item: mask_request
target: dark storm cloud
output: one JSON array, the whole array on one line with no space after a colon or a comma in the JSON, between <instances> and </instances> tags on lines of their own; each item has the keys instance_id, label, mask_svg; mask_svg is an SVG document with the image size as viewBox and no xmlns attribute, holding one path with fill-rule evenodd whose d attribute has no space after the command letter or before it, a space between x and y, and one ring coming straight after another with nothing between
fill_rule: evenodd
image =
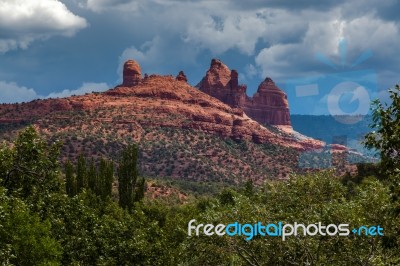
<instances>
[{"instance_id":1,"label":"dark storm cloud","mask_svg":"<svg viewBox=\"0 0 400 266\"><path fill-rule=\"evenodd\" d=\"M400 19L398 15L400 8L400 2L396 0L383 0L379 1L371 0L357 0L353 1L345 2L342 6L342 12L344 17L349 18L355 18L360 17L367 14L372 14L376 17L382 20L387 21L399 21Z\"/></svg>"},{"instance_id":2,"label":"dark storm cloud","mask_svg":"<svg viewBox=\"0 0 400 266\"><path fill-rule=\"evenodd\" d=\"M317 10L322 11L327 11L347 1L343 0L328 0L324 1L318 0L294 0L296 1L290 0L256 0L244 1L236 0L238 1L233 1L237 7L248 9L267 8L267 7L272 8L277 8L289 10L295 12L301 11L307 9Z\"/></svg>"}]
</instances>

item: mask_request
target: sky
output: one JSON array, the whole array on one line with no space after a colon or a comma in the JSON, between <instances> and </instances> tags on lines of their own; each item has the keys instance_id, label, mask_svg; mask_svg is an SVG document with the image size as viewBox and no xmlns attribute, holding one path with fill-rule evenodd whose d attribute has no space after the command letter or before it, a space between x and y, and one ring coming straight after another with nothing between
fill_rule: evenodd
<instances>
[{"instance_id":1,"label":"sky","mask_svg":"<svg viewBox=\"0 0 400 266\"><path fill-rule=\"evenodd\" d=\"M291 114L335 114L364 112L364 106L373 98L387 99L387 89L400 82L400 58L399 54L400 34L400 1L394 0L322 0L249 0L187 1L163 0L0 0L0 103L26 102L37 98L61 97L95 91L104 91L121 83L123 62L130 58L138 61L144 73L170 74L175 75L181 70L185 72L190 84L196 85L206 73L212 58L219 58L232 69L239 71L239 82L248 85L247 93L251 96L266 77L270 77L287 93Z\"/></svg>"}]
</instances>

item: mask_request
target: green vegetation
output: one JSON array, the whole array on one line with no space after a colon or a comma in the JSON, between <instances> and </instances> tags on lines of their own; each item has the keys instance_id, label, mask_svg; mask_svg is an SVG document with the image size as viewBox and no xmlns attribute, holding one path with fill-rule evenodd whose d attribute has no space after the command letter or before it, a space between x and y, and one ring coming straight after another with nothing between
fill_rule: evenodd
<instances>
[{"instance_id":1,"label":"green vegetation","mask_svg":"<svg viewBox=\"0 0 400 266\"><path fill-rule=\"evenodd\" d=\"M145 188L145 182L144 178L138 179L137 161L138 155L138 150L137 146L130 144L122 153L121 159L119 163L118 176L119 186L118 184L119 198L119 203L121 207L130 210L132 210L134 202L141 200L144 196Z\"/></svg>"},{"instance_id":2,"label":"green vegetation","mask_svg":"<svg viewBox=\"0 0 400 266\"><path fill-rule=\"evenodd\" d=\"M72 197L76 195L84 189L91 190L91 192L99 196L103 199L108 197L112 197L112 186L114 178L114 164L112 161L108 161L102 158L99 165L98 170L93 159L91 160L90 164L87 164L85 157L81 154L78 159L76 170L74 168L72 162L68 160L65 165L65 179L66 193Z\"/></svg>"},{"instance_id":3,"label":"green vegetation","mask_svg":"<svg viewBox=\"0 0 400 266\"><path fill-rule=\"evenodd\" d=\"M172 185L190 191L197 190L198 196L188 197L184 203L166 198L153 199L145 196L145 181L139 176L138 160L153 160L149 153L141 156L135 145L119 144L118 160L112 161L81 155L77 160L67 161L62 172L59 158L61 145L57 142L49 143L39 135L32 126L22 131L12 144L4 142L0 147L0 265L400 265L400 179L398 154L399 148L399 114L398 86L391 92L393 103L385 109L378 101L374 113L374 121L378 130L368 135L365 144L381 153L382 163L376 165L358 164L358 175L347 174L344 178L338 178L332 170L292 176L286 181L271 180L257 187L250 181L242 182L242 186L226 186L218 191L210 188L207 195L201 196L209 184L197 185L172 180L163 182L162 186ZM334 224L348 223L352 227L381 225L384 229L384 236L306 236L288 237L284 242L280 237L256 236L250 241L245 240L246 236L187 236L188 222L193 219L199 224L255 223L311 223ZM278 149L274 146L262 145L257 148L245 142L226 141L215 145L225 145L229 153L234 154L241 150L259 149L257 154L267 154L277 157L290 154L291 150ZM173 146L167 145L164 151L176 161L187 152L178 148L172 153ZM188 141L197 141L201 144L214 141L204 137L188 134ZM119 189L112 189L117 182ZM171 130L168 134L179 134ZM261 163L255 159L254 164Z\"/></svg>"},{"instance_id":4,"label":"green vegetation","mask_svg":"<svg viewBox=\"0 0 400 266\"><path fill-rule=\"evenodd\" d=\"M396 85L394 89L389 90L391 102L391 104L385 106L378 100L373 101L373 105L372 128L377 130L367 134L365 143L368 148L372 149L376 149L379 153L381 160L382 167L388 174L400 172L400 86Z\"/></svg>"},{"instance_id":5,"label":"green vegetation","mask_svg":"<svg viewBox=\"0 0 400 266\"><path fill-rule=\"evenodd\" d=\"M81 154L88 158L93 158L98 167L100 158L107 158L115 162L119 160L121 150L134 140L140 147L138 157L138 171L146 177L157 178L179 179L187 181L220 183L221 186L232 185L243 182L250 177L258 183L265 179L287 179L290 173L302 174L321 165L329 165L337 163L328 153L322 152L316 153L309 156L299 155L298 150L274 145L259 145L250 141L234 140L207 133L200 130L177 128L171 125L160 127L151 125L168 121L187 121L186 116L166 113L155 114L151 108L134 111L127 107L120 107L104 105L98 105L95 109L62 111L56 110L38 117L33 113L30 119L37 127L40 134L50 141L62 140L64 144L61 148L61 158L64 162L68 159L75 164ZM10 124L0 124L0 137L10 142L15 138L22 125ZM348 154L347 159L353 161L365 160L363 156ZM337 174L343 174L346 170L342 162L335 166L338 170ZM21 105L26 119L30 116L29 107ZM277 134L286 135L270 125L265 127ZM8 117L14 117L10 111L4 110ZM90 165L90 159L86 163ZM301 162L299 166L299 156Z\"/></svg>"},{"instance_id":6,"label":"green vegetation","mask_svg":"<svg viewBox=\"0 0 400 266\"><path fill-rule=\"evenodd\" d=\"M2 264L26 265L32 263L46 265L216 265L287 265L291 263L306 264L346 265L359 264L382 265L399 262L399 249L394 235L389 184L370 177L361 178L358 182L343 182L335 177L333 172L322 172L306 176L298 176L286 182L270 182L260 188L254 188L251 182L247 182L243 188L222 190L216 197L197 198L185 204L168 204L165 200L137 201L131 196L131 212L126 211L110 198L95 194L89 186L73 197L67 197L68 185L63 189L56 161L55 145L47 146L31 127L21 133L14 146L1 148L1 175L15 178L14 182L2 182L3 186L0 191L1 223L0 258ZM200 223L230 223L234 221L245 223L282 221L286 223L300 222L305 223L349 223L355 226L380 224L391 238L381 237L292 237L283 242L280 238L256 237L248 242L243 237L187 236L187 222L194 218ZM123 154L121 164L126 160L125 167L132 167L131 178L137 178L134 167L136 148L130 146ZM28 164L45 178L40 178L40 183L32 181L37 175L30 171L9 175L19 162L20 166ZM91 162L83 171L90 181L91 172L96 172ZM31 154L36 154L35 162L22 156L29 147ZM66 172L74 172L74 167L67 163ZM30 181L25 184L16 181L21 178ZM40 191L40 196L29 191ZM52 165L52 170L46 170Z\"/></svg>"}]
</instances>

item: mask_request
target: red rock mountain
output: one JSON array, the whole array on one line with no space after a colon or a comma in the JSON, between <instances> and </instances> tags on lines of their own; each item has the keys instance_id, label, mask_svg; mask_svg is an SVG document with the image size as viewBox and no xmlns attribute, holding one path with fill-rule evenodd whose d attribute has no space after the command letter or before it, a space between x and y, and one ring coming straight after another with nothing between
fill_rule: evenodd
<instances>
[{"instance_id":1,"label":"red rock mountain","mask_svg":"<svg viewBox=\"0 0 400 266\"><path fill-rule=\"evenodd\" d=\"M164 123L156 122L146 122L155 126L159 126L163 127L168 126L195 129L222 136L237 139L249 140L258 143L271 143L291 147L302 150L312 149L321 147L321 142L308 139L300 141L292 138L283 134L277 134L272 132L247 116L241 108L230 106L194 88L187 83L186 75L181 70L176 78L169 76L150 75L142 79L139 65L134 60L128 60L124 66L124 83L104 93L109 105L114 101L121 103L135 104L133 108L137 110L146 109L152 109L157 116L167 116L171 114L177 114L185 118L186 122L166 120ZM260 89L261 95L264 91L264 87L269 88L269 83L262 83L266 85ZM231 71L235 75L237 81L237 71ZM220 66L227 68L224 64Z\"/></svg>"},{"instance_id":2,"label":"red rock mountain","mask_svg":"<svg viewBox=\"0 0 400 266\"><path fill-rule=\"evenodd\" d=\"M309 139L299 140L285 134L273 132L247 116L247 114L260 119L277 124L289 124L287 103L283 93L269 80L264 81L253 99L245 96L246 87L237 84L237 72L229 69L218 60L214 59L206 76L201 83L201 91L188 84L185 74L181 71L177 77L153 75L142 77L140 65L135 60L129 60L124 64L122 84L103 93L89 94L57 99L36 100L25 104L0 105L1 123L32 121L51 115L80 110L91 110L99 113L102 109L117 108L124 108L124 117L119 119L111 117L107 119L96 117L98 121L107 121L131 123L141 131L142 126L184 128L198 130L228 138L247 140L257 143L270 143L303 150L318 148L322 146L321 142ZM141 119L144 113L148 114L145 119ZM135 136L138 140L142 136Z\"/></svg>"},{"instance_id":3,"label":"red rock mountain","mask_svg":"<svg viewBox=\"0 0 400 266\"><path fill-rule=\"evenodd\" d=\"M261 84L255 96L251 99L245 95L246 87L237 84L237 71L231 71L219 61L213 60L212 67L201 83L202 91L189 85L185 74L181 72L176 76L142 75L139 63L129 59L124 66L122 84L105 92L55 99L43 99L21 104L0 104L0 140L11 140L19 129L31 123L50 140L59 139L63 141L63 158L76 158L78 154L83 153L93 156L111 158L115 157L124 144L134 141L141 146L141 172L147 176L185 178L193 180L217 180L227 182L239 182L250 178L261 182L267 178L287 178L288 174L294 171L303 171L298 167L299 157L305 151L319 150L325 146L323 142L284 132L268 125L264 126L248 116L288 124L287 103L283 93L268 79ZM269 116L263 115L264 107L269 111L276 110ZM209 96L214 92L217 97Z\"/></svg>"},{"instance_id":4,"label":"red rock mountain","mask_svg":"<svg viewBox=\"0 0 400 266\"><path fill-rule=\"evenodd\" d=\"M218 99L232 107L241 108L250 117L261 124L280 125L290 126L290 116L288 103L286 94L276 86L272 79L267 78L260 84L256 93L251 97L247 96L246 92L247 86L238 84L238 74L236 70L231 70L218 59L212 59L210 67L205 76L196 86L198 88L202 91Z\"/></svg>"}]
</instances>

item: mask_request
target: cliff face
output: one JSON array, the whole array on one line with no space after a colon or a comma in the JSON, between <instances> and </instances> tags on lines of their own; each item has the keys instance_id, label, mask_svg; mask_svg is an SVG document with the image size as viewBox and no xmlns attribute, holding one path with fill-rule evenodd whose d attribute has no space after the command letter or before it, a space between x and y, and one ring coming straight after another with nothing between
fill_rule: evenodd
<instances>
[{"instance_id":1,"label":"cliff face","mask_svg":"<svg viewBox=\"0 0 400 266\"><path fill-rule=\"evenodd\" d=\"M210 67L205 76L196 87L202 91L212 96L233 107L243 109L246 114L261 124L282 125L291 125L290 118L289 108L286 94L276 86L272 79L266 78L259 86L257 91L252 97L248 97L246 94L247 85L238 85L238 74L236 70L231 70L218 59L212 59Z\"/></svg>"},{"instance_id":2,"label":"cliff face","mask_svg":"<svg viewBox=\"0 0 400 266\"><path fill-rule=\"evenodd\" d=\"M246 101L246 85L238 85L238 74L236 70L231 70L224 64L220 60L216 59L212 59L210 68L207 72L205 76L196 87L202 91L208 94L233 107L242 107Z\"/></svg>"},{"instance_id":3,"label":"cliff face","mask_svg":"<svg viewBox=\"0 0 400 266\"><path fill-rule=\"evenodd\" d=\"M291 125L290 116L287 98L286 94L276 86L272 79L266 78L259 86L257 91L252 98L247 98L247 100L242 108L250 117L262 124L283 125Z\"/></svg>"}]
</instances>

